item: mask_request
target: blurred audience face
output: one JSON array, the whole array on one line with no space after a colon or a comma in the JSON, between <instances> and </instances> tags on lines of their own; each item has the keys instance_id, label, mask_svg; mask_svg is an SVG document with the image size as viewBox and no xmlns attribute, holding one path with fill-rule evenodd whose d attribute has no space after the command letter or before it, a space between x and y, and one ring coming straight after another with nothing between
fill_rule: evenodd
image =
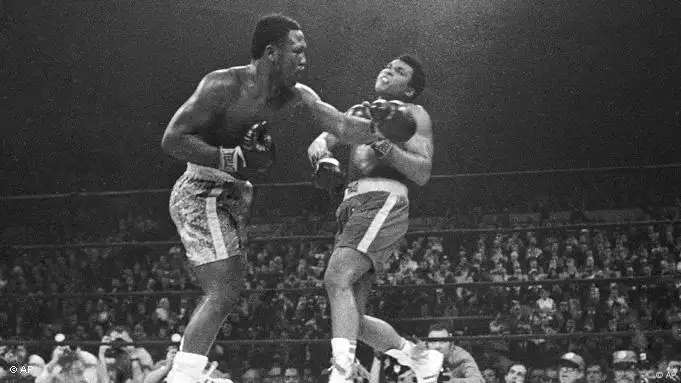
<instances>
[{"instance_id":1,"label":"blurred audience face","mask_svg":"<svg viewBox=\"0 0 681 383\"><path fill-rule=\"evenodd\" d=\"M547 382L558 382L558 370L555 368L547 368L545 371L545 377L544 381Z\"/></svg>"},{"instance_id":2,"label":"blurred audience face","mask_svg":"<svg viewBox=\"0 0 681 383\"><path fill-rule=\"evenodd\" d=\"M604 378L603 373L603 369L602 371L601 366L595 365L593 366L589 366L586 370L586 383L600 383L602 382Z\"/></svg>"},{"instance_id":3,"label":"blurred audience face","mask_svg":"<svg viewBox=\"0 0 681 383\"><path fill-rule=\"evenodd\" d=\"M287 383L299 383L301 382L299 372L297 368L290 367L285 370L284 377L284 382Z\"/></svg>"},{"instance_id":4,"label":"blurred audience face","mask_svg":"<svg viewBox=\"0 0 681 383\"><path fill-rule=\"evenodd\" d=\"M284 382L281 369L282 368L276 367L269 369L268 375L267 377L269 382L274 383L282 383Z\"/></svg>"},{"instance_id":5,"label":"blurred audience face","mask_svg":"<svg viewBox=\"0 0 681 383\"><path fill-rule=\"evenodd\" d=\"M583 371L578 368L578 367L570 365L561 365L559 372L559 383L573 383L582 378L583 378Z\"/></svg>"},{"instance_id":6,"label":"blurred audience face","mask_svg":"<svg viewBox=\"0 0 681 383\"><path fill-rule=\"evenodd\" d=\"M260 374L258 370L251 368L246 371L242 376L242 383L260 383L261 381Z\"/></svg>"},{"instance_id":7,"label":"blurred audience face","mask_svg":"<svg viewBox=\"0 0 681 383\"><path fill-rule=\"evenodd\" d=\"M541 383L543 380L545 376L545 371L542 369L533 369L530 373L530 383Z\"/></svg>"},{"instance_id":8,"label":"blurred audience face","mask_svg":"<svg viewBox=\"0 0 681 383\"><path fill-rule=\"evenodd\" d=\"M507 373L505 377L505 383L524 383L526 377L527 371L526 367L521 364L516 364L511 366Z\"/></svg>"},{"instance_id":9,"label":"blurred audience face","mask_svg":"<svg viewBox=\"0 0 681 383\"><path fill-rule=\"evenodd\" d=\"M303 370L303 376L302 378L303 382L307 383L311 383L314 382L314 378L313 373L311 368L307 367Z\"/></svg>"},{"instance_id":10,"label":"blurred audience face","mask_svg":"<svg viewBox=\"0 0 681 383\"><path fill-rule=\"evenodd\" d=\"M498 378L495 371L492 369L485 369L482 373L485 383L498 383Z\"/></svg>"},{"instance_id":11,"label":"blurred audience face","mask_svg":"<svg viewBox=\"0 0 681 383\"><path fill-rule=\"evenodd\" d=\"M615 383L632 383L636 382L636 371L634 366L620 364L613 366L613 371L614 379Z\"/></svg>"},{"instance_id":12,"label":"blurred audience face","mask_svg":"<svg viewBox=\"0 0 681 383\"><path fill-rule=\"evenodd\" d=\"M435 341L437 342L428 342L428 348L431 349L436 350L440 352L445 355L445 359L449 352L451 346L451 342ZM449 331L442 329L444 330L440 330L430 331L428 334L428 338L445 338L450 336Z\"/></svg>"}]
</instances>

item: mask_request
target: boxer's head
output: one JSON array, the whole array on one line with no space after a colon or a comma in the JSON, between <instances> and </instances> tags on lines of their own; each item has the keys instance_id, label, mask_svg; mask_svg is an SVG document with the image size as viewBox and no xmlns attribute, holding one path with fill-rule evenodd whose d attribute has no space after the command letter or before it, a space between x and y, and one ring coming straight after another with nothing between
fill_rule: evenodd
<instances>
[{"instance_id":1,"label":"boxer's head","mask_svg":"<svg viewBox=\"0 0 681 383\"><path fill-rule=\"evenodd\" d=\"M421 94L425 87L426 77L424 69L420 60L414 56L407 54L403 54L386 65L386 66L379 74L376 80L375 89L379 96L389 99L395 99L410 102L417 98Z\"/></svg>"},{"instance_id":2,"label":"boxer's head","mask_svg":"<svg viewBox=\"0 0 681 383\"><path fill-rule=\"evenodd\" d=\"M293 87L298 81L300 73L305 67L307 63L305 52L307 46L304 35L299 24L295 20L280 14L273 14L261 18L257 23L253 34L251 52L252 60L262 60L270 70L270 79L277 84L286 87Z\"/></svg>"}]
</instances>

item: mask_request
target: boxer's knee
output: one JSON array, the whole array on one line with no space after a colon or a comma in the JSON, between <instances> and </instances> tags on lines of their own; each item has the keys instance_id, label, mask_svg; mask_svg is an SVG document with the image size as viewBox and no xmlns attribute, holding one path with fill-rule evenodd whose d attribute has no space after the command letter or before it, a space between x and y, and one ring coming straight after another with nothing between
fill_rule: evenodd
<instances>
[{"instance_id":1,"label":"boxer's knee","mask_svg":"<svg viewBox=\"0 0 681 383\"><path fill-rule=\"evenodd\" d=\"M214 312L221 318L225 318L232 312L234 307L238 302L240 296L239 292L224 290L219 290L215 291L212 291L205 296L205 308Z\"/></svg>"},{"instance_id":2,"label":"boxer's knee","mask_svg":"<svg viewBox=\"0 0 681 383\"><path fill-rule=\"evenodd\" d=\"M194 268L195 274L204 291L204 306L209 310L214 310L217 314L226 316L231 312L232 308L237 302L243 289L243 272L244 268L243 261L240 257L233 257Z\"/></svg>"},{"instance_id":3,"label":"boxer's knee","mask_svg":"<svg viewBox=\"0 0 681 383\"><path fill-rule=\"evenodd\" d=\"M372 265L370 259L352 248L339 248L334 251L331 257L324 276L324 281L327 292L331 292L341 290L352 290L357 281L371 269Z\"/></svg>"}]
</instances>

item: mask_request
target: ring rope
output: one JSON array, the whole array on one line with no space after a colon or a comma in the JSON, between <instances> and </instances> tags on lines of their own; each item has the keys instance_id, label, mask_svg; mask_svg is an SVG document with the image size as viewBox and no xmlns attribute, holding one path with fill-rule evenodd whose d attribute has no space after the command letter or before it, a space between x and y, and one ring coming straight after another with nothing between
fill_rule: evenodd
<instances>
[{"instance_id":1,"label":"ring rope","mask_svg":"<svg viewBox=\"0 0 681 383\"><path fill-rule=\"evenodd\" d=\"M576 168L523 170L498 172L466 173L446 175L433 175L430 180L446 180L462 178L491 177L520 176L528 176L550 174L585 173L590 172L619 172L653 170L672 169L681 168L681 163L674 163L670 164L633 166ZM99 192L84 192L62 193L27 195L0 196L0 201L34 200L39 199L75 198L96 197L103 197L126 196L144 194L154 194L169 193L171 189L140 189L136 190L109 191ZM289 187L304 187L311 186L312 182L291 182L289 183L276 183L256 184L255 187L262 188Z\"/></svg>"},{"instance_id":2,"label":"ring rope","mask_svg":"<svg viewBox=\"0 0 681 383\"><path fill-rule=\"evenodd\" d=\"M473 288L478 289L482 288L563 285L608 285L612 283L619 283L629 285L639 285L644 283L659 284L681 280L681 275L674 276L628 277L593 279L562 279L531 281L471 282L440 284L403 285L376 285L376 289L385 290L420 290L439 289L448 290L460 288ZM167 291L148 291L114 292L68 293L42 294L0 294L0 299L29 299L34 300L38 299L59 298L63 299L80 298L113 297L144 296L151 296L204 295L200 290L171 290ZM320 287L304 288L262 289L244 289L242 294L288 293L315 294L325 294L325 289Z\"/></svg>"},{"instance_id":3,"label":"ring rope","mask_svg":"<svg viewBox=\"0 0 681 383\"><path fill-rule=\"evenodd\" d=\"M671 335L672 330L647 330L649 331L629 332L602 332L586 333L582 332L572 333L538 334L481 335L477 336L456 336L441 338L423 338L422 341L473 341L477 342L494 341L507 341L537 339L574 339L596 337L600 338L615 337L627 337L639 335L648 336ZM331 339L297 339L281 338L279 339L267 339L255 340L251 339L239 340L216 340L215 344L228 346L241 345L301 344L328 344ZM32 340L1 340L0 345L21 345L26 346L55 345L64 345L65 342ZM169 340L146 340L122 344L122 345L150 346L165 346L179 343ZM67 341L67 344L77 346L98 346L103 343L100 341L77 341Z\"/></svg>"},{"instance_id":4,"label":"ring rope","mask_svg":"<svg viewBox=\"0 0 681 383\"><path fill-rule=\"evenodd\" d=\"M531 231L588 229L624 226L645 226L680 223L681 219L672 219L670 220L653 220L610 222L600 223L596 222L547 226L503 228L465 228L423 231L412 231L405 234L408 236L427 236L466 233L490 234L522 232ZM18 250L84 248L97 248L143 246L163 246L182 245L181 241L175 240L166 240L164 241L131 241L109 242L72 243L60 244L22 244L10 246ZM290 236L278 236L249 238L249 243L287 242L294 241L329 241L334 239L334 235L292 235Z\"/></svg>"}]
</instances>

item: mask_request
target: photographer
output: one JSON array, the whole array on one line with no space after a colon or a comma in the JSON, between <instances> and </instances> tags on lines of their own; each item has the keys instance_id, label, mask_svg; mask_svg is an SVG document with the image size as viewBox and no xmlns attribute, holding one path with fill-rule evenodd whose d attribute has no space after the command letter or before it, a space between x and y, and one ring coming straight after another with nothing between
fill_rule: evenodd
<instances>
[{"instance_id":1,"label":"photographer","mask_svg":"<svg viewBox=\"0 0 681 383\"><path fill-rule=\"evenodd\" d=\"M82 350L68 346L57 346L53 351L51 360L45 367L42 373L36 378L35 383L51 383L60 382L69 383L97 383L96 363L97 361L94 355Z\"/></svg>"},{"instance_id":2,"label":"photographer","mask_svg":"<svg viewBox=\"0 0 681 383\"><path fill-rule=\"evenodd\" d=\"M126 332L113 330L110 336L106 336L102 338L102 344L99 349L97 368L97 375L100 383L142 383L145 376L153 363L148 353L142 348L136 348L133 346L126 346L125 344L133 341Z\"/></svg>"}]
</instances>

